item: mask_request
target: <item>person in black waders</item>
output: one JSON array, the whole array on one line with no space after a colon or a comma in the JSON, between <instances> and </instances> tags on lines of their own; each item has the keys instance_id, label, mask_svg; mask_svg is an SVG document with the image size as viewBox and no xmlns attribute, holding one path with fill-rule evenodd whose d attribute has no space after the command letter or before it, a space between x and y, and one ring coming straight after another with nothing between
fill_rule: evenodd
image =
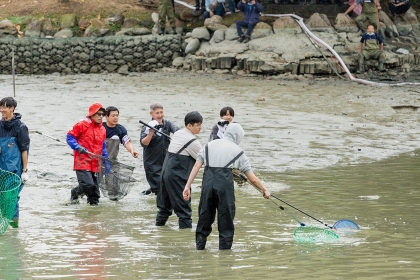
<instances>
[{"instance_id":1,"label":"person in black waders","mask_svg":"<svg viewBox=\"0 0 420 280\"><path fill-rule=\"evenodd\" d=\"M116 179L114 173L119 174L119 166L116 164L112 164L112 161L117 161L117 157L119 152L120 143L124 146L129 153L135 158L137 158L139 154L134 149L131 143L131 139L125 127L118 123L119 119L119 111L117 107L113 106L108 106L105 113L106 121L102 123L106 131L106 148L109 158L111 161L111 168L110 173L106 175L106 181L108 193L110 200L116 201L118 200L120 188Z\"/></svg>"},{"instance_id":2,"label":"person in black waders","mask_svg":"<svg viewBox=\"0 0 420 280\"><path fill-rule=\"evenodd\" d=\"M228 126L224 134L224 138L212 141L207 144L201 149L183 192L184 199L189 201L191 185L203 163L205 164L199 208L199 218L196 230L196 250L204 250L207 239L212 230L212 224L215 222L216 209L218 213L219 247L220 250L231 249L234 233L234 226L233 221L235 214L235 207L234 184L232 170L234 168L238 169L245 174L249 181L259 188L262 192L264 198L269 199L270 193L252 171L249 160L238 145L241 141L244 135L244 131L240 125L232 122Z\"/></svg>"},{"instance_id":3,"label":"person in black waders","mask_svg":"<svg viewBox=\"0 0 420 280\"><path fill-rule=\"evenodd\" d=\"M164 226L173 210L178 217L180 229L188 228L192 228L192 219L191 200L183 200L183 191L189 175L195 163L198 154L201 149L201 145L194 136L200 133L203 120L202 116L198 112L194 111L187 114L184 119L185 128L175 132L170 143L162 169L161 182L157 195L157 203L158 211L156 219L156 226Z\"/></svg>"},{"instance_id":4,"label":"person in black waders","mask_svg":"<svg viewBox=\"0 0 420 280\"><path fill-rule=\"evenodd\" d=\"M143 148L143 163L147 181L150 187L149 189L142 192L142 194L147 195L153 193L157 194L163 164L170 141L170 139L163 135L158 133L146 126L144 126L141 131L140 139L140 143ZM170 135L170 133L175 133L179 128L177 125L168 120L164 120L164 114L163 107L160 103L155 103L150 106L150 114L152 118L148 125L157 129L161 132Z\"/></svg>"}]
</instances>

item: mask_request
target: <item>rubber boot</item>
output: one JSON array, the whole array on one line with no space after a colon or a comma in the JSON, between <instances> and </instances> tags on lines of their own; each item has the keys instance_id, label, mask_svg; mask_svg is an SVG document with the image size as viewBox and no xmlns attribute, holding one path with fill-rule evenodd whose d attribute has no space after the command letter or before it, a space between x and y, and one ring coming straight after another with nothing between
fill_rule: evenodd
<instances>
[{"instance_id":1,"label":"rubber boot","mask_svg":"<svg viewBox=\"0 0 420 280\"><path fill-rule=\"evenodd\" d=\"M383 62L379 62L378 70L381 72L384 72L385 71L384 64Z\"/></svg>"},{"instance_id":2,"label":"rubber boot","mask_svg":"<svg viewBox=\"0 0 420 280\"><path fill-rule=\"evenodd\" d=\"M192 220L190 219L179 219L179 228L181 229L192 228Z\"/></svg>"},{"instance_id":3,"label":"rubber boot","mask_svg":"<svg viewBox=\"0 0 420 280\"><path fill-rule=\"evenodd\" d=\"M158 35L164 35L165 33L165 28L160 28Z\"/></svg>"},{"instance_id":4,"label":"rubber boot","mask_svg":"<svg viewBox=\"0 0 420 280\"><path fill-rule=\"evenodd\" d=\"M156 218L156 222L155 225L158 226L164 226L166 223L169 217L162 216L158 213Z\"/></svg>"},{"instance_id":5,"label":"rubber boot","mask_svg":"<svg viewBox=\"0 0 420 280\"><path fill-rule=\"evenodd\" d=\"M172 34L176 35L177 33L176 28L174 27L172 27Z\"/></svg>"},{"instance_id":6,"label":"rubber boot","mask_svg":"<svg viewBox=\"0 0 420 280\"><path fill-rule=\"evenodd\" d=\"M366 27L362 21L356 21L356 23L359 28L362 32L362 34L366 33L367 28Z\"/></svg>"}]
</instances>

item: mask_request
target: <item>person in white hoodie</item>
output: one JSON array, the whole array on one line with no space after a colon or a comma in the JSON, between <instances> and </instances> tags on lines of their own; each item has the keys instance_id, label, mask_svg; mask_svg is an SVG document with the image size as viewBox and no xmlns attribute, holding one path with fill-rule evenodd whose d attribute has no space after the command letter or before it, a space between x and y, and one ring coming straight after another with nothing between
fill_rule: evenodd
<instances>
[{"instance_id":1,"label":"person in white hoodie","mask_svg":"<svg viewBox=\"0 0 420 280\"><path fill-rule=\"evenodd\" d=\"M244 137L244 132L241 126L235 123L230 123L224 134L224 138L215 140L208 143L201 149L184 189L183 196L185 200L190 200L191 185L197 174L201 166L205 163L205 168L203 176L201 196L199 206L199 218L196 230L196 249L201 250L205 249L207 238L211 233L217 209L219 237L219 250L231 249L233 241L234 231L235 202L234 185L232 170L234 168L238 169L245 174L248 180L262 191L264 198L269 199L270 193L252 171L250 162L242 150L238 145Z\"/></svg>"}]
</instances>

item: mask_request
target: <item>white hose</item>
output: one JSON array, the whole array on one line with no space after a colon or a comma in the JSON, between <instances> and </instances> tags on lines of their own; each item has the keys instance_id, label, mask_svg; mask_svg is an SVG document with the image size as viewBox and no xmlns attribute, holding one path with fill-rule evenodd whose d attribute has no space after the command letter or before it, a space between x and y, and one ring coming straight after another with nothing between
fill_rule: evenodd
<instances>
[{"instance_id":1,"label":"white hose","mask_svg":"<svg viewBox=\"0 0 420 280\"><path fill-rule=\"evenodd\" d=\"M279 17L290 17L294 18L301 28L311 37L330 51L337 59L347 74L351 81L353 81L369 85L384 86L396 86L411 85L415 85L419 86L420 83L400 83L394 84L380 83L356 78L352 75L340 56L336 53L334 49L332 48L326 43L313 34L305 25L302 18L294 14L261 14L262 16ZM173 0L177 3L186 7L194 10L196 8L182 1L178 0Z\"/></svg>"}]
</instances>

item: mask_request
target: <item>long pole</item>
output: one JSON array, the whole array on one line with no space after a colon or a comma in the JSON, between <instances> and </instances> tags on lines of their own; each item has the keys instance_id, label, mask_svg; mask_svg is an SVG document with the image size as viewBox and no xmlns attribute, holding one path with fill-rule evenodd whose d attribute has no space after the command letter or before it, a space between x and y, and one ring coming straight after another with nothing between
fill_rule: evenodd
<instances>
[{"instance_id":1,"label":"long pole","mask_svg":"<svg viewBox=\"0 0 420 280\"><path fill-rule=\"evenodd\" d=\"M157 129L149 125L141 120L139 120L139 124L140 123L150 128L151 129L152 129L156 132L161 134L165 136L171 140L171 137L168 135L162 132L161 132Z\"/></svg>"},{"instance_id":2,"label":"long pole","mask_svg":"<svg viewBox=\"0 0 420 280\"><path fill-rule=\"evenodd\" d=\"M14 58L14 49L12 49L12 69L13 85L13 96L16 97L15 86L15 67L14 63L15 65Z\"/></svg>"}]
</instances>

